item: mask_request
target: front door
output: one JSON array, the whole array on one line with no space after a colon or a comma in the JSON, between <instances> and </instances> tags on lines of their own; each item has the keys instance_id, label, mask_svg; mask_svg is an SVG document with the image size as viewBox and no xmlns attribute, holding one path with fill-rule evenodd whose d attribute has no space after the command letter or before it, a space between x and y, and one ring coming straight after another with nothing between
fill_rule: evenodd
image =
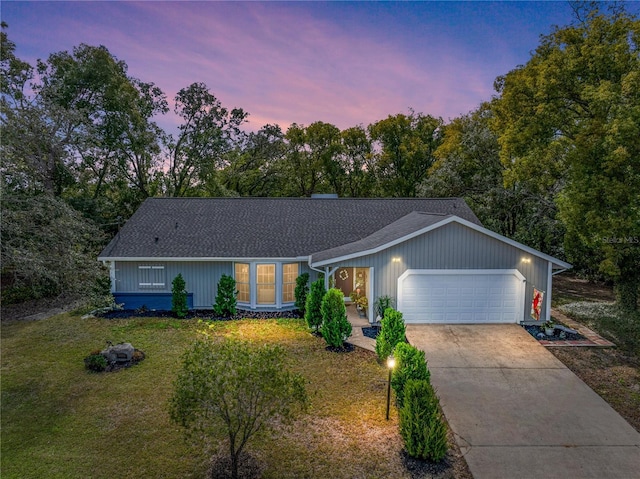
<instances>
[{"instance_id":1,"label":"front door","mask_svg":"<svg viewBox=\"0 0 640 479\"><path fill-rule=\"evenodd\" d=\"M343 292L343 296L347 299L354 289L354 268L340 268L334 273L335 288L339 289Z\"/></svg>"},{"instance_id":2,"label":"front door","mask_svg":"<svg viewBox=\"0 0 640 479\"><path fill-rule=\"evenodd\" d=\"M358 268L349 267L345 268L339 268L334 275L334 280L335 288L339 289L342 291L345 298L349 298L350 294L355 291L362 296L366 296L368 289L368 268Z\"/></svg>"}]
</instances>

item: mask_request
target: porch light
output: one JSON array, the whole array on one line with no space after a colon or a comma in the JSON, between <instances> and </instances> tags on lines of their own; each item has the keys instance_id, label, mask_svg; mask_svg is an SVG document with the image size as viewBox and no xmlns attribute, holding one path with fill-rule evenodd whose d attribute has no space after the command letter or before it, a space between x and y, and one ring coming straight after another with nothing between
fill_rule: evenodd
<instances>
[{"instance_id":1,"label":"porch light","mask_svg":"<svg viewBox=\"0 0 640 479\"><path fill-rule=\"evenodd\" d=\"M386 413L386 420L389 420L390 401L391 381L393 368L395 367L395 358L391 354L387 359L387 366L389 371L388 376L387 398Z\"/></svg>"},{"instance_id":2,"label":"porch light","mask_svg":"<svg viewBox=\"0 0 640 479\"><path fill-rule=\"evenodd\" d=\"M395 263L399 263L401 260L401 258L399 257L392 257L392 262Z\"/></svg>"},{"instance_id":3,"label":"porch light","mask_svg":"<svg viewBox=\"0 0 640 479\"><path fill-rule=\"evenodd\" d=\"M531 263L531 258L525 257L524 256L521 260L521 262L527 264Z\"/></svg>"}]
</instances>

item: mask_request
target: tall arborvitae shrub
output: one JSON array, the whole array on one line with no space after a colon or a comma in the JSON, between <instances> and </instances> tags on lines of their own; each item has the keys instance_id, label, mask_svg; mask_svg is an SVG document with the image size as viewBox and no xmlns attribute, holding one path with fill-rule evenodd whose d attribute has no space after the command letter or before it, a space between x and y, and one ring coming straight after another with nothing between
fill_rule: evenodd
<instances>
[{"instance_id":1,"label":"tall arborvitae shrub","mask_svg":"<svg viewBox=\"0 0 640 479\"><path fill-rule=\"evenodd\" d=\"M187 297L186 284L181 274L179 274L172 280L172 312L179 318L184 318L188 312Z\"/></svg>"},{"instance_id":2,"label":"tall arborvitae shrub","mask_svg":"<svg viewBox=\"0 0 640 479\"><path fill-rule=\"evenodd\" d=\"M401 313L391 308L387 308L384 313L384 316L381 322L381 329L376 339L376 353L381 361L385 361L388 356L392 354L393 350L398 343L405 341L406 331L405 324Z\"/></svg>"},{"instance_id":3,"label":"tall arborvitae shrub","mask_svg":"<svg viewBox=\"0 0 640 479\"><path fill-rule=\"evenodd\" d=\"M403 403L405 384L410 380L421 380L430 381L430 372L428 370L424 352L405 342L396 344L393 354L396 362L392 377L391 385L395 393L398 406L401 407Z\"/></svg>"},{"instance_id":4,"label":"tall arborvitae shrub","mask_svg":"<svg viewBox=\"0 0 640 479\"><path fill-rule=\"evenodd\" d=\"M295 301L295 306L301 313L304 316L305 313L306 301L309 291L309 273L303 273L297 277L296 282L296 286L294 291Z\"/></svg>"},{"instance_id":5,"label":"tall arborvitae shrub","mask_svg":"<svg viewBox=\"0 0 640 479\"><path fill-rule=\"evenodd\" d=\"M399 412L399 421L400 431L407 452L410 456L425 460L437 462L444 458L448 450L447 435L447 429L439 409L439 401L430 383L424 380L408 380L405 386L403 405Z\"/></svg>"},{"instance_id":6,"label":"tall arborvitae shrub","mask_svg":"<svg viewBox=\"0 0 640 479\"><path fill-rule=\"evenodd\" d=\"M235 315L237 311L236 307L237 303L236 294L237 296L236 283L235 279L230 276L223 274L218 283L216 301L213 307L214 310L217 315L225 317L229 317Z\"/></svg>"},{"instance_id":7,"label":"tall arborvitae shrub","mask_svg":"<svg viewBox=\"0 0 640 479\"><path fill-rule=\"evenodd\" d=\"M347 318L346 308L344 302L344 296L341 290L332 287L325 295L321 303L322 325L322 333L323 337L329 346L340 348L351 333L352 327Z\"/></svg>"},{"instance_id":8,"label":"tall arborvitae shrub","mask_svg":"<svg viewBox=\"0 0 640 479\"><path fill-rule=\"evenodd\" d=\"M309 327L317 333L322 324L322 317L321 308L322 300L326 292L324 285L324 281L322 278L315 281L311 284L310 291L306 299L305 310L305 319Z\"/></svg>"}]
</instances>

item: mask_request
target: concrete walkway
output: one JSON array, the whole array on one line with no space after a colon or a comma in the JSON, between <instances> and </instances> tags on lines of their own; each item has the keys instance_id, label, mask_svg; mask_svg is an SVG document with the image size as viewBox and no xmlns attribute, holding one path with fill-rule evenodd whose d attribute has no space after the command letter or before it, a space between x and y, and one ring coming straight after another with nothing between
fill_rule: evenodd
<instances>
[{"instance_id":1,"label":"concrete walkway","mask_svg":"<svg viewBox=\"0 0 640 479\"><path fill-rule=\"evenodd\" d=\"M582 479L597 478L640 479L640 435L599 396L518 325L407 325L407 337L411 344L425 351L432 382L436 388L446 417L475 479Z\"/></svg>"},{"instance_id":2,"label":"concrete walkway","mask_svg":"<svg viewBox=\"0 0 640 479\"><path fill-rule=\"evenodd\" d=\"M347 342L359 347L375 352L375 345L376 341L363 335L362 328L371 326L368 320L369 319L360 317L357 311L353 305L347 305L347 318L352 326L352 334L347 340Z\"/></svg>"}]
</instances>

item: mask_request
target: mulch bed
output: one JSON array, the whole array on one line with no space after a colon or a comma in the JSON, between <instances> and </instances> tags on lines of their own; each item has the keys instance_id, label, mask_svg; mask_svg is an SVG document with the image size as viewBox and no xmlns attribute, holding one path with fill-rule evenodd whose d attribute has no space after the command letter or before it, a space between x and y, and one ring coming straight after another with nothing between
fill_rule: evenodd
<instances>
[{"instance_id":1,"label":"mulch bed","mask_svg":"<svg viewBox=\"0 0 640 479\"><path fill-rule=\"evenodd\" d=\"M377 326L373 326L369 327L362 327L362 331L364 336L375 340L380 332L381 327Z\"/></svg>"},{"instance_id":2,"label":"mulch bed","mask_svg":"<svg viewBox=\"0 0 640 479\"><path fill-rule=\"evenodd\" d=\"M582 341L587 339L584 336L578 333L571 333L555 329L553 335L549 336L545 334L544 329L539 326L535 325L523 325L524 328L535 338L539 340L554 341Z\"/></svg>"},{"instance_id":3,"label":"mulch bed","mask_svg":"<svg viewBox=\"0 0 640 479\"><path fill-rule=\"evenodd\" d=\"M342 347L327 346L325 349L328 351L332 352L341 353L345 353L352 352L355 348L355 346L349 343L345 342L344 342L342 346Z\"/></svg>"}]
</instances>

